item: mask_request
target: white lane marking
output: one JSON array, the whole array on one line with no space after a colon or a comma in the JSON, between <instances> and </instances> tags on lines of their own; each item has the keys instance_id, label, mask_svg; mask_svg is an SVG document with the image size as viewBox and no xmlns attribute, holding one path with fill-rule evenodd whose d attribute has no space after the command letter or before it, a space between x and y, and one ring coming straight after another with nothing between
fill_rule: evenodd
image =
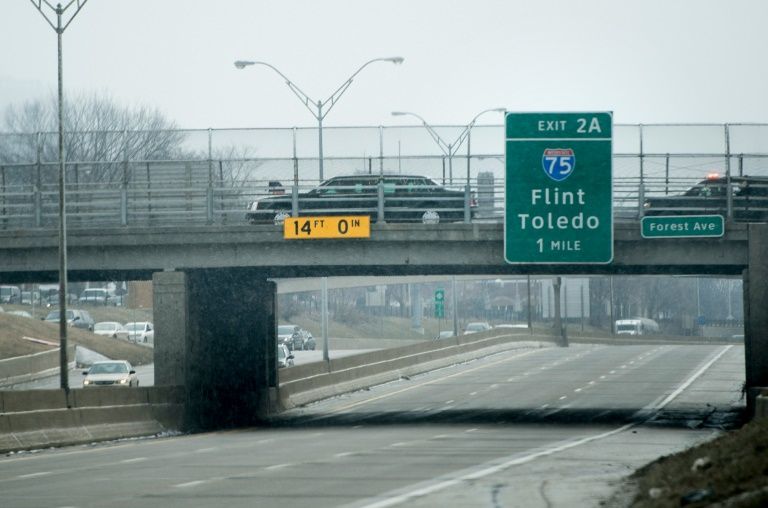
<instances>
[{"instance_id":1,"label":"white lane marking","mask_svg":"<svg viewBox=\"0 0 768 508\"><path fill-rule=\"evenodd\" d=\"M615 374L616 372L617 371L613 370L608 373L610 374Z\"/></svg>"},{"instance_id":2,"label":"white lane marking","mask_svg":"<svg viewBox=\"0 0 768 508\"><path fill-rule=\"evenodd\" d=\"M472 429L468 429L464 432L470 433L475 432L479 430L478 428L470 428Z\"/></svg>"},{"instance_id":3,"label":"white lane marking","mask_svg":"<svg viewBox=\"0 0 768 508\"><path fill-rule=\"evenodd\" d=\"M498 388L499 385L497 384L493 384L488 388L493 389Z\"/></svg>"},{"instance_id":4,"label":"white lane marking","mask_svg":"<svg viewBox=\"0 0 768 508\"><path fill-rule=\"evenodd\" d=\"M476 392L472 392L468 395L473 396L477 395L478 392L474 391Z\"/></svg>"},{"instance_id":5,"label":"white lane marking","mask_svg":"<svg viewBox=\"0 0 768 508\"><path fill-rule=\"evenodd\" d=\"M511 456L504 462L488 466L482 465L459 472L458 476L434 483L429 481L414 485L411 489L402 493L394 492L389 496L385 494L371 499L372 502L361 506L361 508L384 508L400 504L404 504L417 497L424 496L450 487L498 473L513 466L525 464L539 458L555 454L594 441L606 438L625 431L637 424L628 424L611 431L600 434L562 443L539 451L519 456Z\"/></svg>"},{"instance_id":6,"label":"white lane marking","mask_svg":"<svg viewBox=\"0 0 768 508\"><path fill-rule=\"evenodd\" d=\"M446 403L444 404L451 404L455 401L453 400L449 400L444 402Z\"/></svg>"},{"instance_id":7,"label":"white lane marking","mask_svg":"<svg viewBox=\"0 0 768 508\"><path fill-rule=\"evenodd\" d=\"M561 396L559 399L559 400L563 400L567 398L567 396L563 395L565 396Z\"/></svg>"},{"instance_id":8,"label":"white lane marking","mask_svg":"<svg viewBox=\"0 0 768 508\"><path fill-rule=\"evenodd\" d=\"M734 346L728 345L723 348L719 353L704 365L684 382L674 391L661 402L657 408L661 409L674 399L687 388L707 370L728 351Z\"/></svg>"},{"instance_id":9,"label":"white lane marking","mask_svg":"<svg viewBox=\"0 0 768 508\"><path fill-rule=\"evenodd\" d=\"M292 465L289 463L285 463L287 464L278 464L270 466L265 467L266 470L274 470L283 469L288 467Z\"/></svg>"},{"instance_id":10,"label":"white lane marking","mask_svg":"<svg viewBox=\"0 0 768 508\"><path fill-rule=\"evenodd\" d=\"M604 379L607 377L605 375L601 375L600 378L600 379Z\"/></svg>"},{"instance_id":11,"label":"white lane marking","mask_svg":"<svg viewBox=\"0 0 768 508\"><path fill-rule=\"evenodd\" d=\"M627 367L626 363L625 365L621 365L620 369L621 368L622 369L626 369Z\"/></svg>"},{"instance_id":12,"label":"white lane marking","mask_svg":"<svg viewBox=\"0 0 768 508\"><path fill-rule=\"evenodd\" d=\"M338 453L333 456L339 458L351 456L355 454L355 452L341 452L343 453Z\"/></svg>"},{"instance_id":13,"label":"white lane marking","mask_svg":"<svg viewBox=\"0 0 768 508\"><path fill-rule=\"evenodd\" d=\"M527 351L496 361L487 363L474 368L463 370L459 372L424 382L424 383L415 384L399 390L356 402L343 406L338 407L326 413L325 415L310 419L309 421L315 421L327 418L329 414L344 412L349 409L403 393L414 389L444 381L458 376L465 375L472 372L514 360L542 351L541 349Z\"/></svg>"},{"instance_id":14,"label":"white lane marking","mask_svg":"<svg viewBox=\"0 0 768 508\"><path fill-rule=\"evenodd\" d=\"M541 406L541 409L547 409L549 406L549 404L545 404Z\"/></svg>"},{"instance_id":15,"label":"white lane marking","mask_svg":"<svg viewBox=\"0 0 768 508\"><path fill-rule=\"evenodd\" d=\"M46 472L39 472L21 475L17 476L17 478L22 479L34 478L39 477L45 476L53 474L53 473L49 471L44 471Z\"/></svg>"},{"instance_id":16,"label":"white lane marking","mask_svg":"<svg viewBox=\"0 0 768 508\"><path fill-rule=\"evenodd\" d=\"M596 384L596 381L592 380L593 381L589 381L589 383L587 384L592 385Z\"/></svg>"},{"instance_id":17,"label":"white lane marking","mask_svg":"<svg viewBox=\"0 0 768 508\"><path fill-rule=\"evenodd\" d=\"M203 484L207 482L206 480L196 480L198 481L193 481L174 485L174 487L179 488L187 488L192 487Z\"/></svg>"},{"instance_id":18,"label":"white lane marking","mask_svg":"<svg viewBox=\"0 0 768 508\"><path fill-rule=\"evenodd\" d=\"M135 458L127 459L120 461L120 463L126 464L142 462L146 461L148 459L145 457L139 457Z\"/></svg>"},{"instance_id":19,"label":"white lane marking","mask_svg":"<svg viewBox=\"0 0 768 508\"><path fill-rule=\"evenodd\" d=\"M512 382L517 378L515 377L511 377L507 379L507 382Z\"/></svg>"},{"instance_id":20,"label":"white lane marking","mask_svg":"<svg viewBox=\"0 0 768 508\"><path fill-rule=\"evenodd\" d=\"M397 447L406 446L409 444L406 442L397 442L392 444L388 446L392 447Z\"/></svg>"},{"instance_id":21,"label":"white lane marking","mask_svg":"<svg viewBox=\"0 0 768 508\"><path fill-rule=\"evenodd\" d=\"M449 435L443 434L439 434L441 435L436 435L431 439L444 439L450 437Z\"/></svg>"},{"instance_id":22,"label":"white lane marking","mask_svg":"<svg viewBox=\"0 0 768 508\"><path fill-rule=\"evenodd\" d=\"M274 442L274 439L265 439L257 441L253 444L266 444Z\"/></svg>"},{"instance_id":23,"label":"white lane marking","mask_svg":"<svg viewBox=\"0 0 768 508\"><path fill-rule=\"evenodd\" d=\"M218 450L218 447L210 447L208 448L203 448L195 450L195 453L206 453Z\"/></svg>"},{"instance_id":24,"label":"white lane marking","mask_svg":"<svg viewBox=\"0 0 768 508\"><path fill-rule=\"evenodd\" d=\"M582 391L582 388L578 388L573 391L577 393Z\"/></svg>"}]
</instances>

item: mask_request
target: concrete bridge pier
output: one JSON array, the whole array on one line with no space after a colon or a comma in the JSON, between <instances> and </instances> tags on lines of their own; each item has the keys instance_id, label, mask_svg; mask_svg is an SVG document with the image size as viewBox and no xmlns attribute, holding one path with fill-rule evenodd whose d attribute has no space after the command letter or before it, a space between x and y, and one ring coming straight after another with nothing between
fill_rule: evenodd
<instances>
[{"instance_id":1,"label":"concrete bridge pier","mask_svg":"<svg viewBox=\"0 0 768 508\"><path fill-rule=\"evenodd\" d=\"M763 223L759 224L749 224L748 268L744 273L745 354L747 405L748 413L754 416L755 402L760 387L768 387L768 224Z\"/></svg>"},{"instance_id":2,"label":"concrete bridge pier","mask_svg":"<svg viewBox=\"0 0 768 508\"><path fill-rule=\"evenodd\" d=\"M251 425L270 412L276 399L277 377L275 323L276 285L250 271L234 269L215 269L211 270L172 271L153 273L155 338L155 385L183 385L186 390L186 425L193 431Z\"/></svg>"}]
</instances>

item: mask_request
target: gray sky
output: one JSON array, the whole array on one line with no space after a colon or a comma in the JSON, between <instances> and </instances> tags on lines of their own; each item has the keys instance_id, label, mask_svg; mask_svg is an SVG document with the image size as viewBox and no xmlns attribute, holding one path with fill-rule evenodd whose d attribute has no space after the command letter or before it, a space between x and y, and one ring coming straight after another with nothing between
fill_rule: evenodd
<instances>
[{"instance_id":1,"label":"gray sky","mask_svg":"<svg viewBox=\"0 0 768 508\"><path fill-rule=\"evenodd\" d=\"M391 110L415 111L434 124L465 124L480 110L502 106L514 111L571 111L612 110L618 123L695 122L768 122L768 101L765 96L768 67L763 62L768 43L768 2L761 0L647 0L639 1L595 0L501 1L397 0L377 1L355 0L219 0L90 0L64 35L66 89L105 91L122 103L154 105L184 128L313 126L314 120L276 74L264 66L237 71L232 64L235 59L265 60L275 65L314 99L325 98L364 62L374 57L402 55L406 62L401 66L380 62L363 71L326 119L326 125L389 125L413 123L413 119L390 117ZM56 90L56 35L28 0L3 0L0 21L0 108ZM482 123L499 123L502 119L489 114Z\"/></svg>"}]
</instances>

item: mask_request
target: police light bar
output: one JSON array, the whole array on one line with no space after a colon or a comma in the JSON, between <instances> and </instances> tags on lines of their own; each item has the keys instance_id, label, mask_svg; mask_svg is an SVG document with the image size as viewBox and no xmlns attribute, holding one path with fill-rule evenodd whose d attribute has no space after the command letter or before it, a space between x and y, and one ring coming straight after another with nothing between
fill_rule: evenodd
<instances>
[{"instance_id":1,"label":"police light bar","mask_svg":"<svg viewBox=\"0 0 768 508\"><path fill-rule=\"evenodd\" d=\"M716 172L709 172L708 174L707 172L706 179L709 180L718 179L720 176L720 174Z\"/></svg>"}]
</instances>

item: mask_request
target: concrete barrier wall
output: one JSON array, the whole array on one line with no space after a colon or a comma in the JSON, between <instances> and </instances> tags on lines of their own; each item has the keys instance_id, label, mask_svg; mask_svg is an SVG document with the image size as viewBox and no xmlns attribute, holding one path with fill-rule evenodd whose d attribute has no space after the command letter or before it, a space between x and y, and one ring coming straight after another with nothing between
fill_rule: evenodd
<instances>
[{"instance_id":1,"label":"concrete barrier wall","mask_svg":"<svg viewBox=\"0 0 768 508\"><path fill-rule=\"evenodd\" d=\"M0 360L0 386L6 386L35 379L36 375L58 369L60 360L59 357L59 348L34 354ZM75 357L75 345L69 345L67 349L68 351L68 358L73 362Z\"/></svg>"},{"instance_id":2,"label":"concrete barrier wall","mask_svg":"<svg viewBox=\"0 0 768 508\"><path fill-rule=\"evenodd\" d=\"M281 370L280 375L279 397L282 408L288 408L369 386L397 379L402 375L412 375L455 363L509 349L540 347L553 344L551 337L523 335L499 335L498 331L433 341L403 347L370 352L313 364Z\"/></svg>"},{"instance_id":3,"label":"concrete barrier wall","mask_svg":"<svg viewBox=\"0 0 768 508\"><path fill-rule=\"evenodd\" d=\"M185 392L183 387L144 387L126 389L102 388L71 390L68 395L62 390L0 391L0 453L5 452L40 447L59 446L110 439L141 436L185 429L184 410Z\"/></svg>"}]
</instances>

